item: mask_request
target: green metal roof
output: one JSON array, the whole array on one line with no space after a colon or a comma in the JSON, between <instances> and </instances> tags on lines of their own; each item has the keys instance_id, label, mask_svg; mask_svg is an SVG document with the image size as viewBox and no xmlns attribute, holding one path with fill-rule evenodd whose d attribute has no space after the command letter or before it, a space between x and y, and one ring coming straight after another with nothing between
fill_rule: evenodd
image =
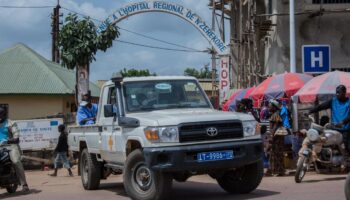
<instances>
[{"instance_id":1,"label":"green metal roof","mask_svg":"<svg viewBox=\"0 0 350 200\"><path fill-rule=\"evenodd\" d=\"M56 63L49 61L25 45L23 44L16 44L16 45L0 53L0 94L71 94L75 94L75 71L67 69ZM99 96L100 90L97 85L90 82L90 88L92 96L97 97Z\"/></svg>"}]
</instances>

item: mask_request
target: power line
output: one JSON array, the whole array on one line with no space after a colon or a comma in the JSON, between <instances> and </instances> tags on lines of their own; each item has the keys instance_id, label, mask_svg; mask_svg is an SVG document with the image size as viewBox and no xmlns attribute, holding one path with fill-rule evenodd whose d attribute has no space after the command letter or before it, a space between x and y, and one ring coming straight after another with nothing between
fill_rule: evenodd
<instances>
[{"instance_id":1,"label":"power line","mask_svg":"<svg viewBox=\"0 0 350 200\"><path fill-rule=\"evenodd\" d=\"M172 45L183 48L188 49L194 51L201 51L193 48L192 48L177 44L169 42L159 39L149 36L139 33L123 28L119 26L117 27L122 30L136 35L147 38L153 40L167 44Z\"/></svg>"},{"instance_id":2,"label":"power line","mask_svg":"<svg viewBox=\"0 0 350 200\"><path fill-rule=\"evenodd\" d=\"M25 9L30 8L36 9L47 8L53 8L57 6L14 6L0 5L0 8L19 8L23 9L21 8Z\"/></svg>"},{"instance_id":3,"label":"power line","mask_svg":"<svg viewBox=\"0 0 350 200\"><path fill-rule=\"evenodd\" d=\"M149 48L165 50L171 51L188 52L206 53L209 51L206 50L200 51L196 50L192 50L178 49L169 48L154 46L144 44L140 44L126 41L117 39L115 41L123 43L132 45L145 47Z\"/></svg>"},{"instance_id":4,"label":"power line","mask_svg":"<svg viewBox=\"0 0 350 200\"><path fill-rule=\"evenodd\" d=\"M62 7L61 5L61 8L67 11L77 14L81 16L91 18L89 19L102 23L105 21L95 18L94 18L90 16L83 14L67 8L66 7Z\"/></svg>"}]
</instances>

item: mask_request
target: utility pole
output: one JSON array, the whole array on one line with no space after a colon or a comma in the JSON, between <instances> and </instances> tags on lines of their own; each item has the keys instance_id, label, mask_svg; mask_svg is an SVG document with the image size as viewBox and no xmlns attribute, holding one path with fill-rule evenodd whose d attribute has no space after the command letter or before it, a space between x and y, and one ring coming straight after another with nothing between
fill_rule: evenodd
<instances>
[{"instance_id":1,"label":"utility pole","mask_svg":"<svg viewBox=\"0 0 350 200\"><path fill-rule=\"evenodd\" d=\"M60 8L59 0L57 1L57 5L54 9L53 7L52 24L52 33L51 31L52 37L52 61L58 63L60 63L60 54L58 46L60 26L60 16L61 18L62 14L60 14Z\"/></svg>"},{"instance_id":2,"label":"utility pole","mask_svg":"<svg viewBox=\"0 0 350 200\"><path fill-rule=\"evenodd\" d=\"M214 46L212 46L212 51L211 49L212 58L211 56L212 62L212 96L213 98L216 94L216 92L215 92L217 88L216 85L216 52L214 48ZM216 0L213 0L213 2L212 9L213 7L212 16L212 30L215 31L215 27L216 9Z\"/></svg>"},{"instance_id":3,"label":"utility pole","mask_svg":"<svg viewBox=\"0 0 350 200\"><path fill-rule=\"evenodd\" d=\"M289 10L290 28L290 71L291 73L295 73L296 71L296 55L295 38L295 4L294 0L289 0Z\"/></svg>"}]
</instances>

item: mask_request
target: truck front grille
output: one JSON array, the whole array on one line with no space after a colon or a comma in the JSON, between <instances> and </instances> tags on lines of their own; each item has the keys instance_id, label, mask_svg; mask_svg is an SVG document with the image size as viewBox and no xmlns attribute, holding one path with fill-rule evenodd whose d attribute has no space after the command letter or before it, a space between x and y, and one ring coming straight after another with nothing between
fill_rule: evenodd
<instances>
[{"instance_id":1,"label":"truck front grille","mask_svg":"<svg viewBox=\"0 0 350 200\"><path fill-rule=\"evenodd\" d=\"M214 140L219 140L237 138L242 138L243 136L243 129L242 124L240 121L236 120L232 120L228 121L222 121L200 122L188 123L180 124L179 127L179 138L180 142L186 142ZM210 128L215 128L217 131L217 135L214 134L216 136L209 136L213 134L208 134L208 129Z\"/></svg>"}]
</instances>

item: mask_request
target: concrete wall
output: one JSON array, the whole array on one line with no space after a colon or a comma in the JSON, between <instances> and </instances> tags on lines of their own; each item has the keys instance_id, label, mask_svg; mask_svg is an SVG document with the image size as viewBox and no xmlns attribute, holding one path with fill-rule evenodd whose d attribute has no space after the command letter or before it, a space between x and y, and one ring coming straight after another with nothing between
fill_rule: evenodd
<instances>
[{"instance_id":1,"label":"concrete wall","mask_svg":"<svg viewBox=\"0 0 350 200\"><path fill-rule=\"evenodd\" d=\"M350 67L350 30L348 27L350 23L350 13L333 14L325 14L321 16L310 17L310 14L296 16L296 40L297 68L297 72L302 72L302 45L313 44L326 44L331 46L331 64L332 68L345 68ZM273 72L280 73L285 71L289 71L289 17L288 16L279 16L271 17L272 21L278 26L272 28L273 30L267 40L265 48L265 68L267 74L272 74ZM320 5L311 4L312 1L308 0L296 0L295 2L296 12L299 12L311 10L316 11L320 9ZM272 0L273 13L289 13L289 0ZM334 9L341 9L350 8L350 4L329 4L322 7L327 10Z\"/></svg>"},{"instance_id":2,"label":"concrete wall","mask_svg":"<svg viewBox=\"0 0 350 200\"><path fill-rule=\"evenodd\" d=\"M9 116L11 119L18 120L24 119L39 118L60 113L66 114L71 112L71 106L74 102L74 95L67 96L33 95L0 95L0 104L9 104Z\"/></svg>"}]
</instances>

